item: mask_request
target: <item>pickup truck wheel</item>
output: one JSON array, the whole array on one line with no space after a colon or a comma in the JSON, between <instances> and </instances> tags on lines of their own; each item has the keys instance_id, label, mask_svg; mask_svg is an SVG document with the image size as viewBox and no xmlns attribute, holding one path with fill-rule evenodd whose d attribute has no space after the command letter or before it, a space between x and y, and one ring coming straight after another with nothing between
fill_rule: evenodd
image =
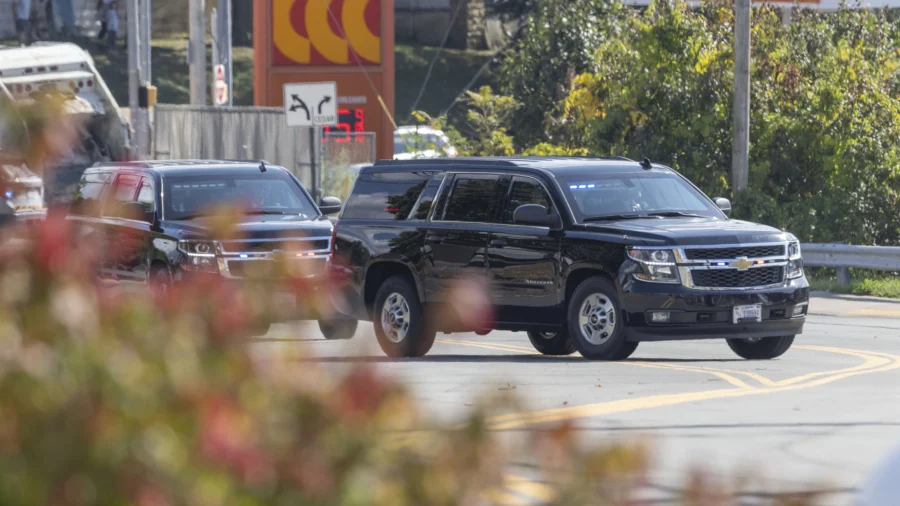
<instances>
[{"instance_id":1,"label":"pickup truck wheel","mask_svg":"<svg viewBox=\"0 0 900 506\"><path fill-rule=\"evenodd\" d=\"M593 277L585 280L576 288L568 305L568 323L569 331L576 348L583 357L590 360L622 360L632 353L635 347L625 339L625 324L620 317L618 296L614 285L609 281L600 277Z\"/></svg>"},{"instance_id":2,"label":"pickup truck wheel","mask_svg":"<svg viewBox=\"0 0 900 506\"><path fill-rule=\"evenodd\" d=\"M728 346L739 356L746 359L752 359L756 360L771 359L781 356L790 348L796 336L784 336L768 337L755 340L747 339L727 339Z\"/></svg>"},{"instance_id":3,"label":"pickup truck wheel","mask_svg":"<svg viewBox=\"0 0 900 506\"><path fill-rule=\"evenodd\" d=\"M554 356L564 356L572 354L576 349L567 329L561 329L555 332L548 332L533 330L527 332L528 337L535 349L543 355Z\"/></svg>"},{"instance_id":4,"label":"pickup truck wheel","mask_svg":"<svg viewBox=\"0 0 900 506\"><path fill-rule=\"evenodd\" d=\"M428 328L423 307L419 300L415 288L406 277L394 276L387 279L378 289L373 310L373 322L378 343L387 355L393 357L422 357L432 348L437 332Z\"/></svg>"},{"instance_id":5,"label":"pickup truck wheel","mask_svg":"<svg viewBox=\"0 0 900 506\"><path fill-rule=\"evenodd\" d=\"M319 330L327 340L343 340L352 338L356 332L358 324L357 320L349 318L331 317L333 318L318 320Z\"/></svg>"},{"instance_id":6,"label":"pickup truck wheel","mask_svg":"<svg viewBox=\"0 0 900 506\"><path fill-rule=\"evenodd\" d=\"M149 281L149 286L152 293L159 298L164 299L171 293L172 283L172 277L166 268L159 266L154 266L150 272Z\"/></svg>"}]
</instances>

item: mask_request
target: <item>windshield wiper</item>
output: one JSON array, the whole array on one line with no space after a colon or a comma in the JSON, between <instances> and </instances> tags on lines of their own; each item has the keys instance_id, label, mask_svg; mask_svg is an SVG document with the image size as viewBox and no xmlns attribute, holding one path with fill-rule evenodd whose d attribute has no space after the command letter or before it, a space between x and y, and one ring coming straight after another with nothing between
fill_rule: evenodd
<instances>
[{"instance_id":1,"label":"windshield wiper","mask_svg":"<svg viewBox=\"0 0 900 506\"><path fill-rule=\"evenodd\" d=\"M281 211L259 210L254 210L250 211L246 211L239 213L245 215L285 215L286 213Z\"/></svg>"},{"instance_id":2,"label":"windshield wiper","mask_svg":"<svg viewBox=\"0 0 900 506\"><path fill-rule=\"evenodd\" d=\"M176 221L187 221L199 218L206 217L217 216L213 213L193 213L195 214L190 214L182 216L175 218Z\"/></svg>"},{"instance_id":3,"label":"windshield wiper","mask_svg":"<svg viewBox=\"0 0 900 506\"><path fill-rule=\"evenodd\" d=\"M599 221L608 221L626 219L643 219L648 217L648 216L637 214L610 214L608 215L603 215L597 216L587 217L583 219L584 222Z\"/></svg>"},{"instance_id":4,"label":"windshield wiper","mask_svg":"<svg viewBox=\"0 0 900 506\"><path fill-rule=\"evenodd\" d=\"M657 212L652 212L648 213L649 216L660 217L706 217L701 215L693 213L689 213L680 211L661 211Z\"/></svg>"}]
</instances>

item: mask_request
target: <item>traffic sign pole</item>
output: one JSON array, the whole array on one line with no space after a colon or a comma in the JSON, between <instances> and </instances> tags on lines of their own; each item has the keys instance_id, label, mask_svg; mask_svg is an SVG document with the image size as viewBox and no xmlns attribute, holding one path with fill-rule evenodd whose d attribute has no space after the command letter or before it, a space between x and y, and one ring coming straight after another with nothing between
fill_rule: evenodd
<instances>
[{"instance_id":1,"label":"traffic sign pole","mask_svg":"<svg viewBox=\"0 0 900 506\"><path fill-rule=\"evenodd\" d=\"M322 83L291 83L283 85L283 99L285 120L288 127L307 127L309 134L309 146L311 177L314 200L319 203L323 196L320 160L320 145L322 137L322 127L336 125L338 120L338 111L337 104L338 100L336 83L332 82Z\"/></svg>"}]
</instances>

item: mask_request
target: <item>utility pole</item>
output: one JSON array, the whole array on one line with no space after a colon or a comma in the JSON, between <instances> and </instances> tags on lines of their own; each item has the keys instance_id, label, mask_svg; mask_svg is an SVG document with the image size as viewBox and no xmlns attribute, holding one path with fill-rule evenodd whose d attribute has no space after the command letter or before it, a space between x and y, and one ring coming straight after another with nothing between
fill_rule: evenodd
<instances>
[{"instance_id":1,"label":"utility pole","mask_svg":"<svg viewBox=\"0 0 900 506\"><path fill-rule=\"evenodd\" d=\"M232 81L233 77L232 62L232 9L231 0L217 0L217 7L215 11L213 24L214 28L214 41L213 64L220 64L224 66L225 70L225 81L228 91L228 98L225 106L233 106L233 91L234 89Z\"/></svg>"},{"instance_id":2,"label":"utility pole","mask_svg":"<svg viewBox=\"0 0 900 506\"><path fill-rule=\"evenodd\" d=\"M135 132L134 141L134 156L139 159L144 157L146 153L146 140L147 136L144 130L143 112L139 106L138 89L142 82L141 75L140 40L140 8L137 0L127 0L126 11L128 24L127 31L127 45L128 53L127 58L128 72L130 123Z\"/></svg>"},{"instance_id":3,"label":"utility pole","mask_svg":"<svg viewBox=\"0 0 900 506\"><path fill-rule=\"evenodd\" d=\"M204 0L189 0L189 42L188 55L191 105L206 105L206 99L208 92L206 85L206 60L205 41L206 29Z\"/></svg>"},{"instance_id":4,"label":"utility pole","mask_svg":"<svg viewBox=\"0 0 900 506\"><path fill-rule=\"evenodd\" d=\"M151 43L151 17L152 13L151 4L152 0L140 0L141 14L141 29L140 33L141 47L141 78L145 86L149 86L152 82L151 71L152 66L151 61L152 50ZM151 119L150 108L148 107L142 111L143 130L146 136L143 140L144 153L149 157L151 150L151 139L152 123Z\"/></svg>"},{"instance_id":5,"label":"utility pole","mask_svg":"<svg viewBox=\"0 0 900 506\"><path fill-rule=\"evenodd\" d=\"M749 126L750 104L750 62L751 58L750 35L751 0L734 0L735 16L735 35L734 58L735 62L734 77L733 131L732 182L734 194L738 194L747 189L749 177Z\"/></svg>"}]
</instances>

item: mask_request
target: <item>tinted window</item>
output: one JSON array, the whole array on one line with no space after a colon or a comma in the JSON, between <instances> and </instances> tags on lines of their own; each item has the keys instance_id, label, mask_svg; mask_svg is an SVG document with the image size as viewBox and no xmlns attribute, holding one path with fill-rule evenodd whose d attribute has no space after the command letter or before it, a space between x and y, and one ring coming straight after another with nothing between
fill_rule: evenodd
<instances>
[{"instance_id":1,"label":"tinted window","mask_svg":"<svg viewBox=\"0 0 900 506\"><path fill-rule=\"evenodd\" d=\"M435 177L427 184L420 197L419 202L414 211L413 219L418 219L422 220L427 219L433 206L435 197L440 187L443 177Z\"/></svg>"},{"instance_id":2,"label":"tinted window","mask_svg":"<svg viewBox=\"0 0 900 506\"><path fill-rule=\"evenodd\" d=\"M114 180L112 191L103 213L108 216L119 217L124 216L121 207L124 204L134 202L136 197L141 178L137 175L127 174L121 174Z\"/></svg>"},{"instance_id":3,"label":"tinted window","mask_svg":"<svg viewBox=\"0 0 900 506\"><path fill-rule=\"evenodd\" d=\"M142 180L140 189L138 193L137 202L143 205L145 210L148 212L154 211L155 207L155 195L151 178L145 176Z\"/></svg>"},{"instance_id":4,"label":"tinted window","mask_svg":"<svg viewBox=\"0 0 900 506\"><path fill-rule=\"evenodd\" d=\"M536 180L531 178L515 177L513 180L509 195L509 199L505 214L505 222L509 223L513 222L513 216L514 212L519 206L529 204L537 204L546 207L549 213L552 209L552 204L546 192L541 184Z\"/></svg>"},{"instance_id":5,"label":"tinted window","mask_svg":"<svg viewBox=\"0 0 900 506\"><path fill-rule=\"evenodd\" d=\"M341 216L341 219L401 220L406 219L432 175L430 172L405 172L395 173L374 173L363 174L358 177L351 195Z\"/></svg>"},{"instance_id":6,"label":"tinted window","mask_svg":"<svg viewBox=\"0 0 900 506\"><path fill-rule=\"evenodd\" d=\"M592 174L568 175L560 179L563 190L576 212L581 214L581 218L600 217L605 215L626 214L643 215L656 212L677 211L724 219L724 215L699 191L677 174L665 172L646 172L644 173Z\"/></svg>"},{"instance_id":7,"label":"tinted window","mask_svg":"<svg viewBox=\"0 0 900 506\"><path fill-rule=\"evenodd\" d=\"M443 221L486 222L491 221L495 192L498 186L499 176L466 175L456 177L445 208L443 216Z\"/></svg>"},{"instance_id":8,"label":"tinted window","mask_svg":"<svg viewBox=\"0 0 900 506\"><path fill-rule=\"evenodd\" d=\"M316 216L317 212L309 199L295 180L286 171L273 169L265 173L228 175L226 170L220 175L188 176L165 176L164 208L166 219L179 220L216 214L225 214L239 211L249 214L297 215L309 217Z\"/></svg>"},{"instance_id":9,"label":"tinted window","mask_svg":"<svg viewBox=\"0 0 900 506\"><path fill-rule=\"evenodd\" d=\"M99 214L99 200L103 191L108 185L110 178L110 173L85 173L77 185L73 200L71 206L70 213L75 214L89 216L95 216Z\"/></svg>"}]
</instances>

